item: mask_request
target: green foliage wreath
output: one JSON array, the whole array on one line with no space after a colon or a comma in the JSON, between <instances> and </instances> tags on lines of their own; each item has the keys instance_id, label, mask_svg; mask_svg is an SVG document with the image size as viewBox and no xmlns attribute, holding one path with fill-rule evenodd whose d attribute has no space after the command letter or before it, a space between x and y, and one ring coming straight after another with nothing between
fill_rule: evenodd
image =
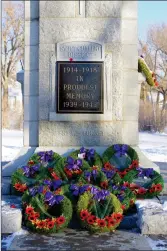
<instances>
[{"instance_id":1,"label":"green foliage wreath","mask_svg":"<svg viewBox=\"0 0 167 251\"><path fill-rule=\"evenodd\" d=\"M63 229L67 227L72 217L72 205L70 201L66 196L58 194L54 194L54 193L49 191L45 191L45 193L37 193L35 196L31 197L28 191L26 191L22 198L22 202L24 206L25 224L25 225L33 231L35 231L39 233L53 233L62 231Z\"/></svg>"},{"instance_id":2,"label":"green foliage wreath","mask_svg":"<svg viewBox=\"0 0 167 251\"><path fill-rule=\"evenodd\" d=\"M102 199L95 198L96 195L97 195L98 198L98 194L93 194L91 193L93 192L89 191L81 195L78 201L77 206L77 214L80 220L82 227L83 227L94 233L99 232L107 232L112 231L119 226L120 223L123 217L122 215L123 211L121 208L121 204L114 194L113 196L109 191L106 196L102 194ZM101 190L103 194L103 192L105 191ZM105 192L107 192L106 189Z\"/></svg>"}]
</instances>

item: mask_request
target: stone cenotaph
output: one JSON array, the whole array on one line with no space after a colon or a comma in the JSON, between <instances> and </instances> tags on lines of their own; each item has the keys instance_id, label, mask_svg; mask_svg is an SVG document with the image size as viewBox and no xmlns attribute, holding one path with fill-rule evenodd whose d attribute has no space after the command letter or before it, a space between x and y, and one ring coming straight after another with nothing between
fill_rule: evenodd
<instances>
[{"instance_id":1,"label":"stone cenotaph","mask_svg":"<svg viewBox=\"0 0 167 251\"><path fill-rule=\"evenodd\" d=\"M138 82L137 17L137 1L77 1L25 1L25 58L24 81L24 146L18 156L11 162L3 168L2 174L6 185L4 189L6 194L8 193L7 181L15 169L25 164L33 153L42 150L52 150L65 156L70 152L83 146L95 148L101 155L107 147L116 143L123 143L128 144L135 148L139 154L141 166L158 170L157 166L151 162L143 155L138 147L138 117L140 93L140 86Z\"/></svg>"}]
</instances>

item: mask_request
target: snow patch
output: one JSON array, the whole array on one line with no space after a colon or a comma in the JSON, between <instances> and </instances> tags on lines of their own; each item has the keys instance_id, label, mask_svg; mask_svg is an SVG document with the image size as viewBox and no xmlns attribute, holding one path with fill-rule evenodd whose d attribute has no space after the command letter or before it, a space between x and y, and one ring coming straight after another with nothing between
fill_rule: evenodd
<instances>
[{"instance_id":1,"label":"snow patch","mask_svg":"<svg viewBox=\"0 0 167 251\"><path fill-rule=\"evenodd\" d=\"M167 250L167 242L164 240L154 240L149 237L147 237L148 242L152 250Z\"/></svg>"},{"instance_id":2,"label":"snow patch","mask_svg":"<svg viewBox=\"0 0 167 251\"><path fill-rule=\"evenodd\" d=\"M11 245L12 241L14 240L15 236L24 235L28 234L29 232L26 230L23 229L19 230L19 231L12 234L8 236L3 238L2 241L2 247L6 249L7 251L8 249Z\"/></svg>"}]
</instances>

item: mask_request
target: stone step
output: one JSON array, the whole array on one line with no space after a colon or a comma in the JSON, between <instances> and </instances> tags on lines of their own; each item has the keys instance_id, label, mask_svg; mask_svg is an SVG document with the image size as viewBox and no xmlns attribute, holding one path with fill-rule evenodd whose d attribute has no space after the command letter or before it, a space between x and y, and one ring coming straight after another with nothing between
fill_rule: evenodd
<instances>
[{"instance_id":1,"label":"stone step","mask_svg":"<svg viewBox=\"0 0 167 251\"><path fill-rule=\"evenodd\" d=\"M1 187L2 195L9 195L11 192L11 178L9 177L3 177L2 180Z\"/></svg>"},{"instance_id":2,"label":"stone step","mask_svg":"<svg viewBox=\"0 0 167 251\"><path fill-rule=\"evenodd\" d=\"M1 212L1 217L2 221L1 230L2 234L5 234L14 233L20 230L21 229L22 221L22 216L21 201L21 197L15 196L2 196L2 198L1 205L2 203ZM14 207L16 208L12 208L12 206Z\"/></svg>"},{"instance_id":3,"label":"stone step","mask_svg":"<svg viewBox=\"0 0 167 251\"><path fill-rule=\"evenodd\" d=\"M151 235L167 235L167 225L166 227L167 219L167 201L165 196L160 196L160 201L157 199L153 199L137 200L135 204L136 204L138 216L137 225L139 228L142 234Z\"/></svg>"}]
</instances>

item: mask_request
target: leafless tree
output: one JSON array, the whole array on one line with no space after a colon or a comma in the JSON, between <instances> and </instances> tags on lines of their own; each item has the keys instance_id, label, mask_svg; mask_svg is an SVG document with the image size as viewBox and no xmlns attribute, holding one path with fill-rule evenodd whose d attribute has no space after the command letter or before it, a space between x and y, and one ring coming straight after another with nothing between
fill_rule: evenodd
<instances>
[{"instance_id":1,"label":"leafless tree","mask_svg":"<svg viewBox=\"0 0 167 251\"><path fill-rule=\"evenodd\" d=\"M155 74L157 80L159 84L159 86L155 88L149 88L148 86L143 90L147 93L145 93L144 98L149 93L152 101L154 117L155 123L158 122L158 128L154 129L162 130L167 120L166 115L167 117L167 24L162 24L158 26L155 26L157 25L151 27L148 31L147 37L147 41L148 42L144 43L140 40L139 39L139 44L141 52L144 56L146 63ZM153 93L155 96L155 92L157 94L156 103L156 105L154 101L153 103ZM161 112L157 111L157 110L161 109ZM159 114L159 118L157 118L157 114ZM162 98L161 100L160 98L160 94Z\"/></svg>"},{"instance_id":2,"label":"leafless tree","mask_svg":"<svg viewBox=\"0 0 167 251\"><path fill-rule=\"evenodd\" d=\"M1 80L2 92L3 96L2 97L2 127L7 127L8 125L8 87L11 80L15 79L17 69L19 61L19 60L23 58L24 36L23 34L24 30L24 7L22 2L6 1L5 0L2 4L2 55L1 64L2 76Z\"/></svg>"}]
</instances>

